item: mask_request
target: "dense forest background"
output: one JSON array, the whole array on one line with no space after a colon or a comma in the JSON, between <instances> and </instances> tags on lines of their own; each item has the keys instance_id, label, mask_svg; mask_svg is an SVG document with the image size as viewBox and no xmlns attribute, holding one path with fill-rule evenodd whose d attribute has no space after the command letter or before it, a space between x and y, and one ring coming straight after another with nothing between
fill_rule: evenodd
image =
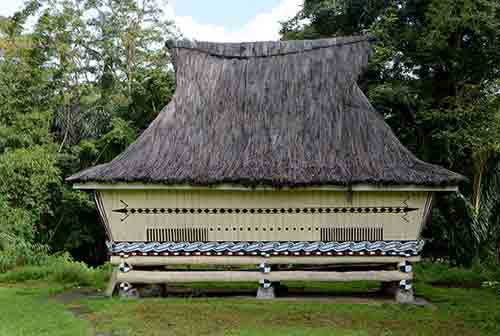
<instances>
[{"instance_id":1,"label":"dense forest background","mask_svg":"<svg viewBox=\"0 0 500 336\"><path fill-rule=\"evenodd\" d=\"M69 175L84 168L111 160L133 142L169 101L175 89L175 76L165 44L168 39L180 37L172 22L165 21L160 5L154 0L33 0L11 17L0 17L0 271L25 263L36 262L37 255L67 250L76 259L95 266L105 261L105 236L97 215L92 194L73 190L64 180ZM305 0L303 9L288 21L282 23L282 39L309 39L356 34L370 34L375 38L374 51L368 71L360 80L364 91L404 144L421 159L441 165L467 176L469 180L460 186L460 192L440 195L424 236L430 239L425 249L428 256L447 259L454 263L467 265L476 260L500 260L500 3L496 0Z\"/></svg>"}]
</instances>

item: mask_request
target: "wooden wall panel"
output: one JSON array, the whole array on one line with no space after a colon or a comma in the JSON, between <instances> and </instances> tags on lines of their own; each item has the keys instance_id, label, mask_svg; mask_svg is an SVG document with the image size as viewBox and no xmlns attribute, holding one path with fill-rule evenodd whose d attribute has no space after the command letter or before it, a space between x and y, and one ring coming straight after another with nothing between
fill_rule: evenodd
<instances>
[{"instance_id":1,"label":"wooden wall panel","mask_svg":"<svg viewBox=\"0 0 500 336\"><path fill-rule=\"evenodd\" d=\"M147 228L209 228L209 240L218 241L311 241L320 240L320 228L383 228L384 240L416 240L419 236L428 198L428 191L355 191L350 194L342 191L287 191L171 190L101 190L100 194L104 205L104 215L108 220L115 241L145 241ZM346 208L345 212L319 212L318 208ZM366 208L386 208L386 212L365 212ZM409 212L388 213L387 208L404 209ZM308 209L313 208L317 210L313 213L303 213L304 208ZM217 208L217 213L204 213L205 209L212 211ZM278 213L264 213L276 209ZM301 213L296 213L294 209L301 209ZM289 214L288 209L294 210Z\"/></svg>"}]
</instances>

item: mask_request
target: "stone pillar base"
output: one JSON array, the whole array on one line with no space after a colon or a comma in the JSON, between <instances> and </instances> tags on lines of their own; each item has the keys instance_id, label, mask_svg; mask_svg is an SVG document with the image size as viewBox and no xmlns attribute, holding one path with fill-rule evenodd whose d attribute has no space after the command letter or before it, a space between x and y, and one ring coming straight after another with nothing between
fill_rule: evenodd
<instances>
[{"instance_id":1,"label":"stone pillar base","mask_svg":"<svg viewBox=\"0 0 500 336\"><path fill-rule=\"evenodd\" d=\"M261 286L259 286L257 291L256 298L259 299L274 299L275 297L275 291L273 286L272 286L265 288Z\"/></svg>"},{"instance_id":2,"label":"stone pillar base","mask_svg":"<svg viewBox=\"0 0 500 336\"><path fill-rule=\"evenodd\" d=\"M119 289L119 297L127 299L138 299L140 298L140 294L137 288L132 288L126 291L122 289Z\"/></svg>"},{"instance_id":3,"label":"stone pillar base","mask_svg":"<svg viewBox=\"0 0 500 336\"><path fill-rule=\"evenodd\" d=\"M405 289L401 288L399 282L382 282L381 291L386 294L394 297L397 303L404 304L411 304L415 303L414 292L413 288Z\"/></svg>"},{"instance_id":4,"label":"stone pillar base","mask_svg":"<svg viewBox=\"0 0 500 336\"><path fill-rule=\"evenodd\" d=\"M411 304L415 303L414 293L413 288L407 290L398 288L395 293L395 299L397 303L402 304Z\"/></svg>"}]
</instances>

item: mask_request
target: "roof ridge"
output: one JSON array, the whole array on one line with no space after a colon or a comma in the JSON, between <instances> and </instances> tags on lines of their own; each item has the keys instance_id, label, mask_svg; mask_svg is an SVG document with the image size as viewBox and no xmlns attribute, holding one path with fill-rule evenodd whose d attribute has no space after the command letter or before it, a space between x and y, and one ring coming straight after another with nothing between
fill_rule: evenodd
<instances>
[{"instance_id":1,"label":"roof ridge","mask_svg":"<svg viewBox=\"0 0 500 336\"><path fill-rule=\"evenodd\" d=\"M308 52L316 50L355 44L366 42L372 42L376 39L370 35L358 35L360 36L339 37L310 40L263 41L247 42L222 42L194 41L186 39L178 40L169 40L166 44L167 48L172 49L187 49L217 57L231 59L260 58L282 56Z\"/></svg>"}]
</instances>

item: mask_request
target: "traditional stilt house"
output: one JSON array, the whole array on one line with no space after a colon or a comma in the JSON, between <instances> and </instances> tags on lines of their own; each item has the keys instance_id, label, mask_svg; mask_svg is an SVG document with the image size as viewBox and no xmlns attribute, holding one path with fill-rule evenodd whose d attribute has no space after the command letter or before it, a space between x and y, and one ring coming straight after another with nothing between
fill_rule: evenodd
<instances>
[{"instance_id":1,"label":"traditional stilt house","mask_svg":"<svg viewBox=\"0 0 500 336\"><path fill-rule=\"evenodd\" d=\"M370 43L366 37L346 37L308 41L237 43L217 43L178 41L170 45L175 67L177 88L174 97L144 133L127 150L112 161L83 171L69 178L76 188L94 190L98 208L108 234L111 263L123 266L113 277L117 283L158 283L204 281L261 281L266 288L268 283L289 280L335 281L374 280L399 283L407 291L412 275L408 262L418 261L423 243L419 236L430 212L434 192L455 191L462 176L442 168L419 160L401 144L384 120L372 107L356 82L368 62ZM192 264L260 265L255 271L181 272L158 270L159 265ZM279 270L281 264L341 264L353 266L351 272ZM375 272L357 271L355 265L386 265Z\"/></svg>"}]
</instances>

